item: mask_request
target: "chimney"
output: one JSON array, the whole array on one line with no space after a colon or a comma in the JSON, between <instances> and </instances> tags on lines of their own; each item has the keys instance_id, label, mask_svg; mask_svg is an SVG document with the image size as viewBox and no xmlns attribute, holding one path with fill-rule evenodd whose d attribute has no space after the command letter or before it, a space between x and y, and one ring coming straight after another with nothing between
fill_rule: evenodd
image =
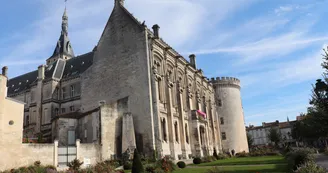
<instances>
[{"instance_id":1,"label":"chimney","mask_svg":"<svg viewBox=\"0 0 328 173\"><path fill-rule=\"evenodd\" d=\"M196 56L193 54L192 53L189 57L190 59L190 63L193 68L196 69Z\"/></svg>"},{"instance_id":2,"label":"chimney","mask_svg":"<svg viewBox=\"0 0 328 173\"><path fill-rule=\"evenodd\" d=\"M159 25L155 24L155 26L154 24L152 28L153 30L154 36L155 38L159 38L159 29L160 29Z\"/></svg>"},{"instance_id":3,"label":"chimney","mask_svg":"<svg viewBox=\"0 0 328 173\"><path fill-rule=\"evenodd\" d=\"M44 65L40 65L38 68L38 80L43 80L45 77L45 66Z\"/></svg>"},{"instance_id":4,"label":"chimney","mask_svg":"<svg viewBox=\"0 0 328 173\"><path fill-rule=\"evenodd\" d=\"M2 75L8 77L7 74L8 76L8 67L6 66L5 65L2 69Z\"/></svg>"}]
</instances>

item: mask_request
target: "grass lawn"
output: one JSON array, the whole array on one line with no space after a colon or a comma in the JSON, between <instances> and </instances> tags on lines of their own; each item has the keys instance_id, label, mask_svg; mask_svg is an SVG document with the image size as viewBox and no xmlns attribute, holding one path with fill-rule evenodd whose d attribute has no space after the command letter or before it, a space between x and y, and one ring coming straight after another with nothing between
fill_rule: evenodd
<instances>
[{"instance_id":1,"label":"grass lawn","mask_svg":"<svg viewBox=\"0 0 328 173\"><path fill-rule=\"evenodd\" d=\"M238 166L226 166L220 167L223 172L224 170L224 173L284 173L288 172L287 170L287 166L282 164L267 164L265 165L260 165L252 166L248 165ZM201 167L195 167L191 168L179 169L173 172L174 173L205 173L207 170L213 168L210 166L206 166Z\"/></svg>"},{"instance_id":2,"label":"grass lawn","mask_svg":"<svg viewBox=\"0 0 328 173\"><path fill-rule=\"evenodd\" d=\"M232 158L220 160L215 161L207 163L203 163L196 166L212 166L231 165L250 165L269 164L285 164L286 162L283 156L263 156L259 157L250 157Z\"/></svg>"}]
</instances>

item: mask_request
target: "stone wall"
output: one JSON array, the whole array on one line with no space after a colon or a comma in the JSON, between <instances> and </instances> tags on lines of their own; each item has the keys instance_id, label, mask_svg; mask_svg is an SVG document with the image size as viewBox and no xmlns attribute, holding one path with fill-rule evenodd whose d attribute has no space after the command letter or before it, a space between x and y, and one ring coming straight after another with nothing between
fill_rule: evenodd
<instances>
[{"instance_id":1,"label":"stone wall","mask_svg":"<svg viewBox=\"0 0 328 173\"><path fill-rule=\"evenodd\" d=\"M99 101L104 101L107 103L112 103L123 98L128 98L128 112L132 113L134 117L136 135L136 141L139 151L143 152L152 151L154 148L154 136L152 122L153 115L150 86L150 76L149 60L147 52L147 44L145 27L140 25L121 5L116 4L105 28L97 46L97 51L95 52L93 64L81 77L82 92L81 97L82 111L91 110L99 106ZM102 125L102 132L109 131L108 126ZM116 142L112 137L106 141ZM112 147L110 150L114 151Z\"/></svg>"},{"instance_id":2,"label":"stone wall","mask_svg":"<svg viewBox=\"0 0 328 173\"><path fill-rule=\"evenodd\" d=\"M95 143L87 144L80 144L78 140L77 141L77 159L78 159L83 162L83 163L82 167L87 167L90 165L94 165L98 162L101 162L101 147L100 145Z\"/></svg>"},{"instance_id":3,"label":"stone wall","mask_svg":"<svg viewBox=\"0 0 328 173\"><path fill-rule=\"evenodd\" d=\"M0 171L8 169L15 168L22 166L26 166L30 165L34 163L34 161L40 160L42 164L49 165L56 165L57 157L56 149L57 147L57 141L53 144L22 144L23 123L24 107L24 103L19 102L8 98L6 98L7 92L6 84L7 80L6 76L0 75L0 140Z\"/></svg>"}]
</instances>

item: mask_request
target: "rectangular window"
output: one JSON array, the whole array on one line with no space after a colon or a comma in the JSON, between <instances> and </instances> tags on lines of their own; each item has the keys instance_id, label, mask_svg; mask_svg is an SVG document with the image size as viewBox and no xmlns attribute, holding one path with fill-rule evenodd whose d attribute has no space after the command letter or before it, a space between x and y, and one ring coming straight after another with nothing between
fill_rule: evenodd
<instances>
[{"instance_id":1,"label":"rectangular window","mask_svg":"<svg viewBox=\"0 0 328 173\"><path fill-rule=\"evenodd\" d=\"M222 116L220 119L220 124L223 125L224 123L224 118Z\"/></svg>"},{"instance_id":2,"label":"rectangular window","mask_svg":"<svg viewBox=\"0 0 328 173\"><path fill-rule=\"evenodd\" d=\"M62 99L66 99L66 88L64 86L62 89Z\"/></svg>"},{"instance_id":3,"label":"rectangular window","mask_svg":"<svg viewBox=\"0 0 328 173\"><path fill-rule=\"evenodd\" d=\"M84 132L84 138L87 138L87 129L85 129Z\"/></svg>"},{"instance_id":4,"label":"rectangular window","mask_svg":"<svg viewBox=\"0 0 328 173\"><path fill-rule=\"evenodd\" d=\"M57 108L55 108L55 115L57 116L59 113L59 109Z\"/></svg>"},{"instance_id":5,"label":"rectangular window","mask_svg":"<svg viewBox=\"0 0 328 173\"><path fill-rule=\"evenodd\" d=\"M217 103L219 107L222 107L222 100L220 99L218 99L218 103Z\"/></svg>"},{"instance_id":6,"label":"rectangular window","mask_svg":"<svg viewBox=\"0 0 328 173\"><path fill-rule=\"evenodd\" d=\"M43 114L42 120L42 124L46 124L47 122L48 113L48 109L46 108L45 107Z\"/></svg>"},{"instance_id":7,"label":"rectangular window","mask_svg":"<svg viewBox=\"0 0 328 173\"><path fill-rule=\"evenodd\" d=\"M70 96L73 97L75 96L75 86L73 85L71 85L70 90L71 88Z\"/></svg>"},{"instance_id":8,"label":"rectangular window","mask_svg":"<svg viewBox=\"0 0 328 173\"><path fill-rule=\"evenodd\" d=\"M222 140L226 140L226 133L224 132L222 132L221 135L222 136Z\"/></svg>"},{"instance_id":9,"label":"rectangular window","mask_svg":"<svg viewBox=\"0 0 328 173\"><path fill-rule=\"evenodd\" d=\"M65 113L66 109L65 108L61 108L61 112L62 114Z\"/></svg>"},{"instance_id":10,"label":"rectangular window","mask_svg":"<svg viewBox=\"0 0 328 173\"><path fill-rule=\"evenodd\" d=\"M72 112L76 111L75 110L74 106L70 106L70 111Z\"/></svg>"},{"instance_id":11,"label":"rectangular window","mask_svg":"<svg viewBox=\"0 0 328 173\"><path fill-rule=\"evenodd\" d=\"M26 118L26 125L29 125L30 120L29 119L29 115L27 115Z\"/></svg>"}]
</instances>

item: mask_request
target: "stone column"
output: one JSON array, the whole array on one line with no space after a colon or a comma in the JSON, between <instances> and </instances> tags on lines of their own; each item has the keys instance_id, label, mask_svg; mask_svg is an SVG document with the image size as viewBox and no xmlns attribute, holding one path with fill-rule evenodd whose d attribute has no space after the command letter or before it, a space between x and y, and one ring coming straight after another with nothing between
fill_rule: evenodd
<instances>
[{"instance_id":1,"label":"stone column","mask_svg":"<svg viewBox=\"0 0 328 173\"><path fill-rule=\"evenodd\" d=\"M80 156L81 158L80 147L80 139L76 139L76 158L80 160L80 161L84 161L82 160L81 160Z\"/></svg>"},{"instance_id":2,"label":"stone column","mask_svg":"<svg viewBox=\"0 0 328 173\"><path fill-rule=\"evenodd\" d=\"M152 91L152 95L154 103L153 105L154 117L154 129L155 137L154 135L155 143L155 147L158 157L161 158L162 156L162 149L161 132L161 127L159 105L160 102L159 97L160 91L158 90L159 86L159 81L163 79L161 77L158 73L157 67L158 68L160 64L154 64L153 68L153 72Z\"/></svg>"},{"instance_id":3,"label":"stone column","mask_svg":"<svg viewBox=\"0 0 328 173\"><path fill-rule=\"evenodd\" d=\"M181 144L181 148L183 157L187 158L186 149L186 139L185 134L186 134L185 130L184 126L185 128L185 120L183 106L184 106L183 103L183 88L179 85L181 84L180 82L178 83L179 87L178 85L179 101L180 105L179 105L180 123L180 128Z\"/></svg>"},{"instance_id":4,"label":"stone column","mask_svg":"<svg viewBox=\"0 0 328 173\"><path fill-rule=\"evenodd\" d=\"M54 153L53 158L53 166L58 167L58 140L56 140L58 139L54 140L54 152L53 155Z\"/></svg>"},{"instance_id":5,"label":"stone column","mask_svg":"<svg viewBox=\"0 0 328 173\"><path fill-rule=\"evenodd\" d=\"M174 141L174 134L173 121L173 117L172 108L173 110L172 101L172 96L171 92L172 92L173 83L168 80L168 92L167 96L168 104L167 114L168 122L167 120L168 127L170 147L171 155L174 159L175 158Z\"/></svg>"}]
</instances>

